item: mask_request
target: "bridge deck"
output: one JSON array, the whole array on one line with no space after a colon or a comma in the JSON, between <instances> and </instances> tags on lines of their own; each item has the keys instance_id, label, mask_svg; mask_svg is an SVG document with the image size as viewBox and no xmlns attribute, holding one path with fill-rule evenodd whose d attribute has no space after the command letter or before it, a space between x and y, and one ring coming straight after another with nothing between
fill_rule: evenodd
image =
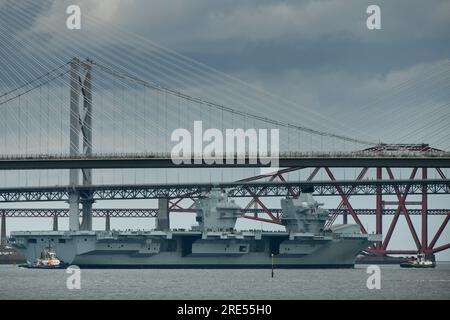
<instances>
[{"instance_id":1,"label":"bridge deck","mask_svg":"<svg viewBox=\"0 0 450 320\"><path fill-rule=\"evenodd\" d=\"M204 161L197 163L174 164L169 154L125 154L121 155L103 155L83 156L47 155L25 156L6 156L0 157L0 170L41 169L104 168L189 168L212 167L216 168L227 167L269 167L263 159L262 163L246 156L241 163L234 161L231 165L224 161L220 163L208 164ZM310 167L383 167L404 168L417 167L440 168L450 168L450 152L445 152L436 153L432 152L420 153L408 152L404 153L392 152L357 152L323 153L318 152L308 153L294 153L280 153L279 162L279 167L293 167L297 166Z\"/></svg>"},{"instance_id":2,"label":"bridge deck","mask_svg":"<svg viewBox=\"0 0 450 320\"><path fill-rule=\"evenodd\" d=\"M255 195L268 197L273 196L277 197L300 193L303 188L314 188L315 195L330 196L335 196L341 193L348 195L352 194L361 195L375 195L378 189L385 195L395 195L398 193L421 194L425 186L428 194L450 194L450 179L430 179L426 180L418 179L416 180L395 180L325 181L298 181L246 182L212 183L180 184L107 185L77 186L57 186L35 187L0 188L0 202L43 201L67 201L70 192L78 192L82 200L84 198L98 200L136 199L182 198L187 196L193 198L201 196L206 192L216 187L226 190L230 197L254 197Z\"/></svg>"}]
</instances>

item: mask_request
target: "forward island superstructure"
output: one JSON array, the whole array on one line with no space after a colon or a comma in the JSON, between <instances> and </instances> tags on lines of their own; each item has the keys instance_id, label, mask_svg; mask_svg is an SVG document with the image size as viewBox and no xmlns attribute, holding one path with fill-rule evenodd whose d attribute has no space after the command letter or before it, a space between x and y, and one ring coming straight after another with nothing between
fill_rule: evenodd
<instances>
[{"instance_id":1,"label":"forward island superstructure","mask_svg":"<svg viewBox=\"0 0 450 320\"><path fill-rule=\"evenodd\" d=\"M87 268L272 268L272 254L276 268L350 268L354 266L356 255L375 242L381 240L381 235L362 234L357 224L335 225L327 229L323 229L329 213L313 197L311 192L302 192L298 198L281 199L281 204L283 213L281 222L287 230L275 232L258 230L237 231L235 227L237 220L241 215L241 208L219 189L213 189L206 198L198 199L196 203L197 213L196 217L197 225L188 230L114 231L54 231L36 232L30 231L12 232L10 241L12 245L26 257L28 261L34 261L46 247L51 246L61 260L67 263Z\"/></svg>"}]
</instances>

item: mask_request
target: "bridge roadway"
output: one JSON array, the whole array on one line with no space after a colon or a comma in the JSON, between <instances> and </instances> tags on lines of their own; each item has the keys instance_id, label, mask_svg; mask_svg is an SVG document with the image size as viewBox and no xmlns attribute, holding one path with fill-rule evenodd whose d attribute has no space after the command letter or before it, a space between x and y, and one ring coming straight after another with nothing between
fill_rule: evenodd
<instances>
[{"instance_id":1,"label":"bridge roadway","mask_svg":"<svg viewBox=\"0 0 450 320\"><path fill-rule=\"evenodd\" d=\"M0 209L0 216L4 215L9 218L51 218L56 216L62 218L69 218L69 209L63 208L12 208L10 209ZM158 208L94 208L92 211L93 217L99 218L103 218L108 216L112 218L153 218L158 216ZM450 209L430 209L426 211L428 215L446 215L450 214ZM376 215L376 209L354 209L354 212L358 215ZM345 214L350 215L349 209L329 209L331 215L337 214L341 215ZM242 214L250 214L263 213L263 209L250 209L242 209ZM196 213L195 209L171 209L170 212L177 213ZM408 215L422 215L422 209L414 209L408 208ZM397 210L395 209L383 209L382 211L383 215L394 215ZM277 215L281 215L283 211L279 208L269 208L270 212Z\"/></svg>"},{"instance_id":2,"label":"bridge roadway","mask_svg":"<svg viewBox=\"0 0 450 320\"><path fill-rule=\"evenodd\" d=\"M0 188L0 202L64 201L68 201L69 193L78 192L80 199L105 200L134 199L186 198L184 197L196 198L203 195L213 188L220 188L227 191L229 197L253 197L257 196L268 197L276 197L298 195L302 189L314 188L314 194L322 196L357 195L375 195L378 189L383 195L410 194L422 194L424 186L429 194L450 194L450 179L431 179L425 180L417 179L415 180L370 180L350 181L344 180L322 181L288 181L254 182L207 183L187 184L153 184L131 185L103 185L81 186L56 186L34 187Z\"/></svg>"},{"instance_id":3,"label":"bridge roadway","mask_svg":"<svg viewBox=\"0 0 450 320\"><path fill-rule=\"evenodd\" d=\"M94 168L101 169L124 168L195 168L206 167L210 168L231 167L268 167L269 165L254 161L256 163L250 163L250 158L246 156L243 163L226 164L224 160L222 165L218 163L208 164L204 162L197 164L174 164L169 153L146 153L144 154L100 154L89 156L49 155L13 155L0 157L0 170L61 169L78 169ZM450 152L375 152L360 151L356 152L346 152L324 153L318 152L306 153L292 152L279 154L279 167L294 167L298 166L307 167L380 167L403 168L421 167L434 168L450 168Z\"/></svg>"}]
</instances>

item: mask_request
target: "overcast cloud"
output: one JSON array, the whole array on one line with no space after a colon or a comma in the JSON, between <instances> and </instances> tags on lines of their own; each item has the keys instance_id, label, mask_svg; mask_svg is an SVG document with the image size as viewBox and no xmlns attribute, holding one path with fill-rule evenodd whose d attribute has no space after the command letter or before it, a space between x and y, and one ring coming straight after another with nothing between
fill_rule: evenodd
<instances>
[{"instance_id":1,"label":"overcast cloud","mask_svg":"<svg viewBox=\"0 0 450 320\"><path fill-rule=\"evenodd\" d=\"M449 82L448 73L435 80L441 87L429 100L422 94L412 101L408 91L398 93L403 97L394 100L389 98L398 84L412 80L414 92L429 91L421 81L426 73L435 68L448 70L448 60L450 56L450 3L446 1L377 1L382 13L382 30L371 31L366 28L366 7L373 2L359 0L299 1L251 0L247 1L171 0L99 0L57 1L47 0L31 1L23 11L31 16L21 17L13 2L3 0L2 13L10 11L13 15L5 14L2 25L22 41L45 40L50 48L62 47L68 32L63 26L66 18L65 9L70 4L78 4L86 16L80 38L93 50L110 47L120 47L125 54L116 60L151 61L151 56L116 43L114 28L119 28L152 42L174 50L218 70L239 78L266 91L283 97L326 117L355 128L359 132L363 131L373 139L389 141L397 128L398 122L408 120L412 122L427 118L427 106L439 105L449 101L448 86ZM405 123L404 135L408 136L409 142L421 142L432 133L425 130L419 134ZM449 145L443 141L450 132L444 130L433 141L443 148ZM198 83L197 92L207 92L210 83ZM361 107L381 98L386 99L370 107ZM293 114L303 112L294 108L286 118L291 120ZM385 122L377 118L382 111L386 114ZM351 120L359 112L361 116L357 122ZM77 39L63 47L76 46ZM395 110L395 117L389 114ZM96 20L102 24L91 23Z\"/></svg>"}]
</instances>

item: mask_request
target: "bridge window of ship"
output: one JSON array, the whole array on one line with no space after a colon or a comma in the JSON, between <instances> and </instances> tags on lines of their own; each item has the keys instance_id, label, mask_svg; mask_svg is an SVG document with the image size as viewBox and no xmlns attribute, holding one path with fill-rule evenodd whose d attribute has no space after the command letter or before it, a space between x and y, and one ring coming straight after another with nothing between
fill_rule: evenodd
<instances>
[{"instance_id":1,"label":"bridge window of ship","mask_svg":"<svg viewBox=\"0 0 450 320\"><path fill-rule=\"evenodd\" d=\"M29 240L28 238L28 243L37 243L37 240L36 239L30 238Z\"/></svg>"},{"instance_id":2,"label":"bridge window of ship","mask_svg":"<svg viewBox=\"0 0 450 320\"><path fill-rule=\"evenodd\" d=\"M64 243L67 241L64 239L58 239L58 243Z\"/></svg>"}]
</instances>

